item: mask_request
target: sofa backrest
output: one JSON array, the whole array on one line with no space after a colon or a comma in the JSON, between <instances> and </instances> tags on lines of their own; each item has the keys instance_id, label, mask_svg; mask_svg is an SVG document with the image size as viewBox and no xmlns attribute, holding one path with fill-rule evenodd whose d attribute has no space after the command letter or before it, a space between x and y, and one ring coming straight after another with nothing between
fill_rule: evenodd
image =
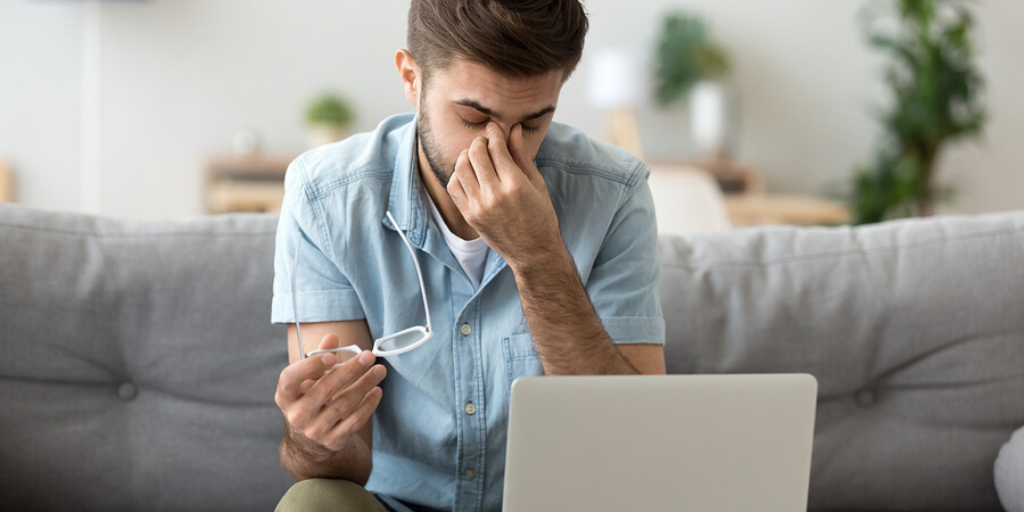
<instances>
[{"instance_id":1,"label":"sofa backrest","mask_svg":"<svg viewBox=\"0 0 1024 512\"><path fill-rule=\"evenodd\" d=\"M284 328L269 323L275 219L272 215L236 215L167 222L126 222L0 204L0 352L0 505L7 510L270 510L294 481L281 467L278 457L284 422L273 398L279 373L288 364Z\"/></svg>"},{"instance_id":2,"label":"sofa backrest","mask_svg":"<svg viewBox=\"0 0 1024 512\"><path fill-rule=\"evenodd\" d=\"M122 221L0 204L0 366L0 503L42 510L248 510L272 508L293 482L277 461L283 419L273 400L277 377L287 363L284 328L269 323L276 216L270 214L213 216L177 221ZM670 373L808 372L819 379L819 396L809 509L999 510L992 481L992 464L999 446L1024 419L1024 212L993 215L904 221L866 228L756 228L715 235L660 238L663 271L660 289L667 327L666 356Z\"/></svg>"},{"instance_id":3,"label":"sofa backrest","mask_svg":"<svg viewBox=\"0 0 1024 512\"><path fill-rule=\"evenodd\" d=\"M1000 447L1024 421L1024 211L988 215L906 220L856 228L806 228L778 227L738 230L723 234L661 239L661 299L667 326L666 356L669 373L810 373L818 379L819 391L809 504L810 510L1001 510L993 483L993 463Z\"/></svg>"}]
</instances>

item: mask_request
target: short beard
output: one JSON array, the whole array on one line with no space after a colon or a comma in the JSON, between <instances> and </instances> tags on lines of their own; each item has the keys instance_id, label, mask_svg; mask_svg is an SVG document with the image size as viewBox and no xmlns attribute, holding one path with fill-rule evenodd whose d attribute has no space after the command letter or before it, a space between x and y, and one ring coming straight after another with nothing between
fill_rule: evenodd
<instances>
[{"instance_id":1,"label":"short beard","mask_svg":"<svg viewBox=\"0 0 1024 512\"><path fill-rule=\"evenodd\" d=\"M454 172L455 165L452 163L451 171L446 174L444 172L445 166L441 160L437 146L437 142L432 131L430 121L425 108L419 113L416 126L419 141L431 172L446 190L450 179ZM421 104L425 103L425 94L421 100Z\"/></svg>"}]
</instances>

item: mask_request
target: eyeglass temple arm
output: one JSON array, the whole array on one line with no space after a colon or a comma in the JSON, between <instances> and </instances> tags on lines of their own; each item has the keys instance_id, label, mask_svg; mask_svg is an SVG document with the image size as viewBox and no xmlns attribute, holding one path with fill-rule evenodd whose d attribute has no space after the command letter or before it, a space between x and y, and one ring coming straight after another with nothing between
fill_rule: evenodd
<instances>
[{"instance_id":1,"label":"eyeglass temple arm","mask_svg":"<svg viewBox=\"0 0 1024 512\"><path fill-rule=\"evenodd\" d=\"M299 250L301 246L301 230L296 235L296 247L294 261L291 271L292 277L292 293L293 311L301 359L307 357L303 344L301 333L301 327L298 320L297 299L297 274ZM423 300L427 324L427 331L432 333L432 326L428 303L425 293L425 287L421 270L413 248L403 231L398 225L391 213L387 210L386 214L398 232L411 255L416 269L422 298Z\"/></svg>"},{"instance_id":2,"label":"eyeglass temple arm","mask_svg":"<svg viewBox=\"0 0 1024 512\"><path fill-rule=\"evenodd\" d=\"M427 323L427 331L432 333L432 327L428 304L425 292L425 288L421 269L412 246L405 234L392 215L390 211L386 211L387 218L389 218L404 242L412 257L417 273L421 294L423 300Z\"/></svg>"},{"instance_id":3,"label":"eyeglass temple arm","mask_svg":"<svg viewBox=\"0 0 1024 512\"><path fill-rule=\"evenodd\" d=\"M293 310L298 341L300 352L300 358L305 359L307 356L304 350L301 333L301 328L298 319L296 284L296 273L298 266L299 249L301 245L301 230L297 232L296 240L296 244L294 264L291 270L292 278L292 294Z\"/></svg>"}]
</instances>

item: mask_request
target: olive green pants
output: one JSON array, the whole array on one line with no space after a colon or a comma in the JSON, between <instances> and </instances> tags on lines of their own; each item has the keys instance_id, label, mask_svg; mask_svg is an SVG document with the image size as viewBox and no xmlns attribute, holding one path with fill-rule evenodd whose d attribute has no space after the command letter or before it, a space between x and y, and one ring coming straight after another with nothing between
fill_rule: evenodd
<instances>
[{"instance_id":1,"label":"olive green pants","mask_svg":"<svg viewBox=\"0 0 1024 512\"><path fill-rule=\"evenodd\" d=\"M318 512L389 512L387 508L372 494L359 485L350 481L334 479L307 479L294 484L283 497L276 508L276 512L291 512L295 511Z\"/></svg>"}]
</instances>

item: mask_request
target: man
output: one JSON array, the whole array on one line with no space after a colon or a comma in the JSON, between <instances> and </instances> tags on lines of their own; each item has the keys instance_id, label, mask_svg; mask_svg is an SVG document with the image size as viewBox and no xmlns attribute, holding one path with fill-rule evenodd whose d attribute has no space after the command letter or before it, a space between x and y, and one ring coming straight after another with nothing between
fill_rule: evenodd
<instances>
[{"instance_id":1,"label":"man","mask_svg":"<svg viewBox=\"0 0 1024 512\"><path fill-rule=\"evenodd\" d=\"M579 131L552 121L561 88L580 60L588 21L579 0L515 2L492 0L413 0L409 12L408 49L396 52L396 65L407 96L417 113L386 118L376 130L306 152L290 165L278 232L272 321L287 324L290 365L282 371L275 399L287 420L280 455L283 466L299 481L283 498L278 509L500 511L510 384L521 375L664 374L664 325L657 293L656 230L646 165L622 150L588 139ZM397 228L407 234L421 268L435 336L419 348L374 362L371 341L426 322L415 269ZM308 351L358 344L365 352L329 372L340 356L328 353L302 359L294 326L293 301L297 310ZM296 274L298 292L292 296L292 263L298 238L301 245Z\"/></svg>"}]
</instances>

